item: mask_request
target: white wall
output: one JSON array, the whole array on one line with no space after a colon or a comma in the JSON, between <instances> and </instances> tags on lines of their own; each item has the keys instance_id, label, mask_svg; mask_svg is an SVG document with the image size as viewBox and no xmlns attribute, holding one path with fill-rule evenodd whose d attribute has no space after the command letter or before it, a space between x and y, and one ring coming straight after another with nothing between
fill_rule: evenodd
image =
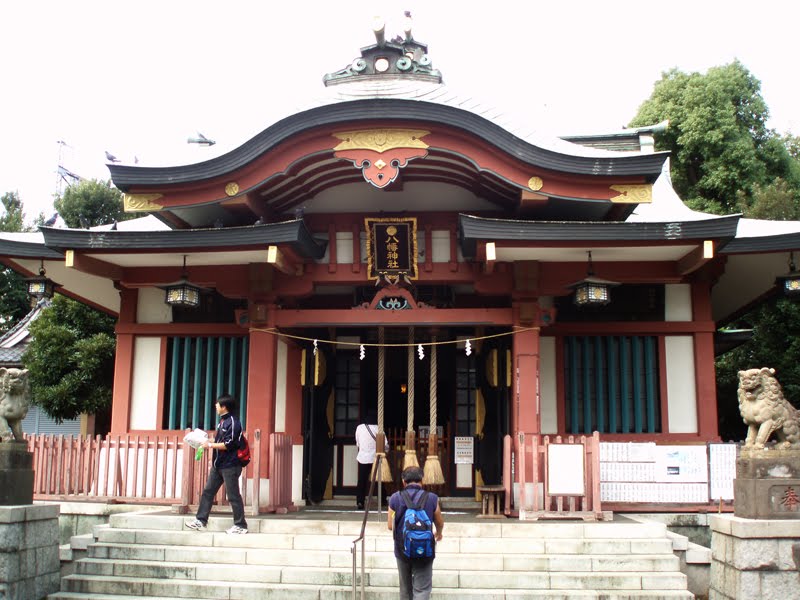
<instances>
[{"instance_id":1,"label":"white wall","mask_svg":"<svg viewBox=\"0 0 800 600\"><path fill-rule=\"evenodd\" d=\"M342 486L353 486L357 485L358 474L357 471L357 462L356 458L357 454L357 447L354 445L345 445L340 447L342 448Z\"/></svg>"},{"instance_id":2,"label":"white wall","mask_svg":"<svg viewBox=\"0 0 800 600\"><path fill-rule=\"evenodd\" d=\"M456 469L456 488L471 488L473 484L473 464L462 464L460 463L455 465Z\"/></svg>"},{"instance_id":3,"label":"white wall","mask_svg":"<svg viewBox=\"0 0 800 600\"><path fill-rule=\"evenodd\" d=\"M134 343L134 355L133 376L130 413L130 428L136 430L152 430L159 429L158 409L160 360L161 337L136 337Z\"/></svg>"},{"instance_id":4,"label":"white wall","mask_svg":"<svg viewBox=\"0 0 800 600\"><path fill-rule=\"evenodd\" d=\"M275 432L286 432L286 397L287 375L287 345L283 339L279 338L277 342L277 352L275 378L276 382L275 426Z\"/></svg>"},{"instance_id":5,"label":"white wall","mask_svg":"<svg viewBox=\"0 0 800 600\"><path fill-rule=\"evenodd\" d=\"M353 261L353 235L352 231L337 231L335 236L336 240L336 254L337 264L351 264Z\"/></svg>"},{"instance_id":6,"label":"white wall","mask_svg":"<svg viewBox=\"0 0 800 600\"><path fill-rule=\"evenodd\" d=\"M302 498L302 488L303 480L302 476L304 455L303 452L303 444L294 444L292 448L292 501L297 505L301 506L305 503Z\"/></svg>"},{"instance_id":7,"label":"white wall","mask_svg":"<svg viewBox=\"0 0 800 600\"><path fill-rule=\"evenodd\" d=\"M668 433L696 433L698 425L697 420L697 405L694 352L693 340L692 336L667 336L665 339L666 369L669 420L668 427Z\"/></svg>"},{"instance_id":8,"label":"white wall","mask_svg":"<svg viewBox=\"0 0 800 600\"><path fill-rule=\"evenodd\" d=\"M665 287L665 321L691 321L693 316L691 300L691 286L688 284L667 284Z\"/></svg>"},{"instance_id":9,"label":"white wall","mask_svg":"<svg viewBox=\"0 0 800 600\"><path fill-rule=\"evenodd\" d=\"M172 323L172 312L171 307L164 302L165 296L165 291L158 288L140 288L138 293L137 314L136 319L138 323Z\"/></svg>"},{"instance_id":10,"label":"white wall","mask_svg":"<svg viewBox=\"0 0 800 600\"><path fill-rule=\"evenodd\" d=\"M450 234L450 230L433 230L431 233L432 240L431 261L435 263L440 263L449 262L451 259ZM424 230L419 234L424 238Z\"/></svg>"},{"instance_id":11,"label":"white wall","mask_svg":"<svg viewBox=\"0 0 800 600\"><path fill-rule=\"evenodd\" d=\"M541 434L558 434L556 380L556 338L542 336L540 340L540 349L539 372Z\"/></svg>"}]
</instances>

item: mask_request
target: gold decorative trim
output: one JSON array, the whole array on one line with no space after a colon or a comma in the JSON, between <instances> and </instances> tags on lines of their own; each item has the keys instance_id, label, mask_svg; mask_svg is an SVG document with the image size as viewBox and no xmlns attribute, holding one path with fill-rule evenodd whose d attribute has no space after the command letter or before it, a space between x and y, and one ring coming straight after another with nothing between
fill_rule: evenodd
<instances>
[{"instance_id":1,"label":"gold decorative trim","mask_svg":"<svg viewBox=\"0 0 800 600\"><path fill-rule=\"evenodd\" d=\"M239 186L237 182L228 182L225 187L225 193L229 196L235 196L239 191Z\"/></svg>"},{"instance_id":2,"label":"gold decorative trim","mask_svg":"<svg viewBox=\"0 0 800 600\"><path fill-rule=\"evenodd\" d=\"M389 129L376 129L333 133L333 137L343 140L333 149L337 151L359 149L371 150L379 153L398 148L413 148L426 149L430 146L420 139L429 134L429 131L421 130Z\"/></svg>"},{"instance_id":3,"label":"gold decorative trim","mask_svg":"<svg viewBox=\"0 0 800 600\"><path fill-rule=\"evenodd\" d=\"M610 186L610 190L620 192L620 195L610 198L611 202L618 203L652 203L652 184L636 184L624 185L620 184Z\"/></svg>"},{"instance_id":4,"label":"gold decorative trim","mask_svg":"<svg viewBox=\"0 0 800 600\"><path fill-rule=\"evenodd\" d=\"M528 184L529 189L533 191L539 191L543 186L543 180L539 177L534 176L529 179Z\"/></svg>"},{"instance_id":5,"label":"gold decorative trim","mask_svg":"<svg viewBox=\"0 0 800 600\"><path fill-rule=\"evenodd\" d=\"M157 204L154 201L164 196L160 193L140 194L127 194L123 194L124 212L137 212L158 211L163 209L163 205Z\"/></svg>"}]
</instances>

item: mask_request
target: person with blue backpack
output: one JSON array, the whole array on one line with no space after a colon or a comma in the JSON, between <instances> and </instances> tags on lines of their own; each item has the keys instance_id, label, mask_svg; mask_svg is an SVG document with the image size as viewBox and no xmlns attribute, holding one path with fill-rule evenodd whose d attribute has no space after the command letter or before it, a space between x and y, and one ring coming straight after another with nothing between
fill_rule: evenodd
<instances>
[{"instance_id":1,"label":"person with blue backpack","mask_svg":"<svg viewBox=\"0 0 800 600\"><path fill-rule=\"evenodd\" d=\"M401 600L429 600L432 588L432 576L436 542L442 539L444 522L437 494L422 489L423 470L419 467L408 467L401 474L403 489L390 496L387 526L389 530L393 531L394 551L398 568L400 595ZM435 533L432 526L435 525Z\"/></svg>"}]
</instances>

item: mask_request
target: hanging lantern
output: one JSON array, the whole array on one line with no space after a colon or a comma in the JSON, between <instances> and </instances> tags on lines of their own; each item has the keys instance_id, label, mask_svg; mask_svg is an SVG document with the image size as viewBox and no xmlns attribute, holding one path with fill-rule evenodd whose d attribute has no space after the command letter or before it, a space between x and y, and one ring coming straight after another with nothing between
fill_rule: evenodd
<instances>
[{"instance_id":1,"label":"hanging lantern","mask_svg":"<svg viewBox=\"0 0 800 600\"><path fill-rule=\"evenodd\" d=\"M28 295L38 301L44 298L49 299L53 297L55 288L58 284L46 277L46 271L41 260L39 274L37 277L26 278L27 290Z\"/></svg>"},{"instance_id":2,"label":"hanging lantern","mask_svg":"<svg viewBox=\"0 0 800 600\"><path fill-rule=\"evenodd\" d=\"M180 280L165 287L165 303L171 306L176 306L195 307L199 305L200 299L201 288L189 282L187 278L186 267L186 255L183 256L183 272Z\"/></svg>"},{"instance_id":3,"label":"hanging lantern","mask_svg":"<svg viewBox=\"0 0 800 600\"><path fill-rule=\"evenodd\" d=\"M797 272L793 258L793 252L790 252L789 259L789 266L790 272L778 278L778 282L782 282L783 292L785 296L792 298L800 297L800 272Z\"/></svg>"},{"instance_id":4,"label":"hanging lantern","mask_svg":"<svg viewBox=\"0 0 800 600\"><path fill-rule=\"evenodd\" d=\"M610 288L620 284L613 281L598 278L594 276L591 251L588 251L588 262L587 277L569 286L570 288L574 289L574 304L579 307L598 306L606 306L610 301Z\"/></svg>"}]
</instances>

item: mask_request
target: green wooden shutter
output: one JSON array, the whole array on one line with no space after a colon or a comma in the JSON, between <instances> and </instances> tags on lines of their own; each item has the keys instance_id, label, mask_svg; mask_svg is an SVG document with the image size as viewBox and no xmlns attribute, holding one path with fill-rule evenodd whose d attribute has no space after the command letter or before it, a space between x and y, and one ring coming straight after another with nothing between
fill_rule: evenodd
<instances>
[{"instance_id":1,"label":"green wooden shutter","mask_svg":"<svg viewBox=\"0 0 800 600\"><path fill-rule=\"evenodd\" d=\"M248 337L225 337L215 336L211 337L168 337L167 361L169 372L166 379L168 388L166 395L168 399L165 418L167 428L171 430L190 428L212 429L215 425L215 416L214 404L217 397L224 393L231 393L238 401L240 419L245 425L247 400Z\"/></svg>"},{"instance_id":2,"label":"green wooden shutter","mask_svg":"<svg viewBox=\"0 0 800 600\"><path fill-rule=\"evenodd\" d=\"M656 433L661 431L661 421L659 395L659 374L658 345L656 336L569 336L564 338L564 372L566 426L568 434L590 433L596 430L602 433Z\"/></svg>"}]
</instances>

